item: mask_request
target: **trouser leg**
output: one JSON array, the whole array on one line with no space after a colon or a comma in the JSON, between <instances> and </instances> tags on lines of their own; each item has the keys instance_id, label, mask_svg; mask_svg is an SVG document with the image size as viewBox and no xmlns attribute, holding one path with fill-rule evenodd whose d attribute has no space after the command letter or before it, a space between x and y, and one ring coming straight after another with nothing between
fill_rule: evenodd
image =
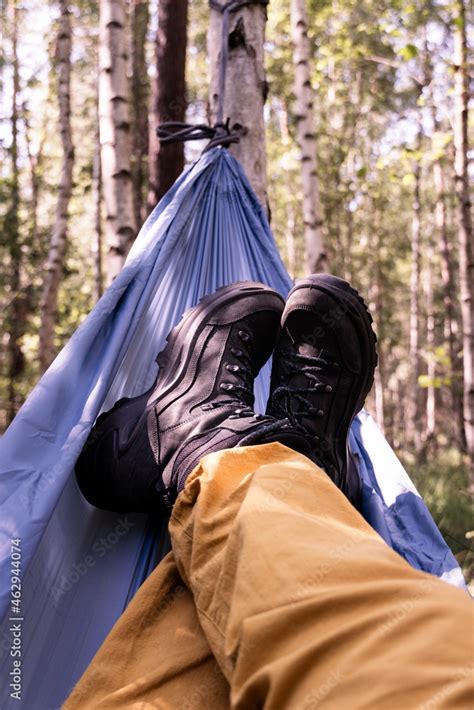
<instances>
[{"instance_id":1,"label":"trouser leg","mask_svg":"<svg viewBox=\"0 0 474 710\"><path fill-rule=\"evenodd\" d=\"M224 710L229 707L229 687L212 654L197 617L192 595L181 579L171 552L160 564L139 590L108 636L64 705L62 710L201 710L205 708Z\"/></svg>"},{"instance_id":2,"label":"trouser leg","mask_svg":"<svg viewBox=\"0 0 474 710\"><path fill-rule=\"evenodd\" d=\"M190 476L175 505L170 524L172 544L180 574L193 593L199 620L214 654L231 687L232 707L248 710L263 707L277 710L314 708L467 708L472 700L472 605L467 594L408 566L361 517L326 475L306 458L277 443L217 452L205 457Z\"/></svg>"}]
</instances>

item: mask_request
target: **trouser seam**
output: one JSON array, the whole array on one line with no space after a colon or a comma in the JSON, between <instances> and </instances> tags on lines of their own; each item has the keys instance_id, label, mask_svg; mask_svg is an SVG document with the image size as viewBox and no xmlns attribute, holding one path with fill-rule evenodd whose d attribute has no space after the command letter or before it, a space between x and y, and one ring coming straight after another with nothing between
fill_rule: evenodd
<instances>
[{"instance_id":1,"label":"trouser seam","mask_svg":"<svg viewBox=\"0 0 474 710\"><path fill-rule=\"evenodd\" d=\"M196 608L198 612L204 616L213 626L218 632L220 636L224 639L225 639L225 634L216 623L209 615L209 614L200 607L195 601ZM194 593L193 596L194 598Z\"/></svg>"},{"instance_id":2,"label":"trouser seam","mask_svg":"<svg viewBox=\"0 0 474 710\"><path fill-rule=\"evenodd\" d=\"M217 630L222 638L225 638L225 634L216 623L208 614L197 602L193 589L191 587L191 591L193 598L194 603L198 612L204 616L208 621L212 623L213 627ZM193 535L188 532L179 519L175 519L174 522L180 526L181 532L183 534L190 540L193 540ZM174 550L173 551L177 560L179 559Z\"/></svg>"}]
</instances>

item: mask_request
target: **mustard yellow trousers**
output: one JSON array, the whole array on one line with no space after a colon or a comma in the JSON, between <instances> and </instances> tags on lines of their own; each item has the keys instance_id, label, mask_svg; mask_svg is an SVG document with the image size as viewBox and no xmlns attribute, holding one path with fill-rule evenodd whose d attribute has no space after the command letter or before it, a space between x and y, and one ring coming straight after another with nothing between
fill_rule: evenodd
<instances>
[{"instance_id":1,"label":"mustard yellow trousers","mask_svg":"<svg viewBox=\"0 0 474 710\"><path fill-rule=\"evenodd\" d=\"M172 551L141 587L63 706L64 710L128 709L219 710L226 708L284 710L309 710L313 708L397 710L474 707L472 676L474 647L472 605L468 595L429 575L414 570L381 539L348 502L322 470L298 453L277 443L229 450L207 455L188 480L175 505L170 524Z\"/></svg>"}]
</instances>

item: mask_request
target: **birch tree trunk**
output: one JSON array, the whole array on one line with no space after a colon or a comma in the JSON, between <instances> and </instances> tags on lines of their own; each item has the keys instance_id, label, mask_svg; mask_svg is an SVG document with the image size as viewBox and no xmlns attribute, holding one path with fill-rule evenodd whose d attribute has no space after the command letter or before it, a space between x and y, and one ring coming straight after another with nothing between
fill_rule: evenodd
<instances>
[{"instance_id":1,"label":"birch tree trunk","mask_svg":"<svg viewBox=\"0 0 474 710\"><path fill-rule=\"evenodd\" d=\"M187 33L188 0L160 0L158 8L158 24L155 49L156 71L152 81L151 109L149 119L149 177L148 208L150 212L180 175L184 167L184 143L180 142L161 147L155 131L160 124L169 121L184 122L186 112L186 93L185 76Z\"/></svg>"},{"instance_id":2,"label":"birch tree trunk","mask_svg":"<svg viewBox=\"0 0 474 710\"><path fill-rule=\"evenodd\" d=\"M442 127L437 114L436 99L433 86L433 69L432 56L425 30L423 59L424 71L424 83L429 89L433 130L431 141L431 149L434 156L432 170L435 193L434 218L435 232L440 260L443 289L443 301L445 310L444 335L448 342L450 365L450 405L454 413L453 424L454 437L461 449L465 451L465 443L462 395L462 369L459 356L459 334L461 330L458 315L458 302L455 285L455 270L452 261L452 254L447 225L446 196L444 156L444 146L438 143ZM430 415L430 409L435 413L436 397L428 389L427 406L427 436L434 434L435 417ZM431 306L428 310L427 336L435 341L435 327L434 316L430 316ZM432 279L432 260L428 259L428 276ZM434 245L430 239L430 255ZM431 440L436 441L433 435ZM431 335L431 323L433 330Z\"/></svg>"},{"instance_id":3,"label":"birch tree trunk","mask_svg":"<svg viewBox=\"0 0 474 710\"><path fill-rule=\"evenodd\" d=\"M230 117L230 124L240 126L241 143L232 146L231 151L240 162L252 186L261 205L268 211L266 168L265 133L263 110L267 91L264 69L264 43L266 19L266 7L260 3L243 7L230 15L227 39L229 55L225 88L224 121ZM209 104L210 119L213 124L216 119L220 97L219 84L219 69L221 51L222 14L215 9L211 9L208 33L208 54L210 66L210 83Z\"/></svg>"},{"instance_id":4,"label":"birch tree trunk","mask_svg":"<svg viewBox=\"0 0 474 710\"><path fill-rule=\"evenodd\" d=\"M59 0L60 13L56 52L58 84L59 124L63 154L55 220L50 245L41 301L40 349L39 354L41 372L47 370L55 355L54 337L57 313L58 292L63 271L67 237L69 204L71 195L74 159L74 151L71 128L70 105L71 71L71 25L70 12L67 0Z\"/></svg>"},{"instance_id":5,"label":"birch tree trunk","mask_svg":"<svg viewBox=\"0 0 474 710\"><path fill-rule=\"evenodd\" d=\"M308 34L308 22L306 0L291 0L291 17L293 48L294 80L296 134L301 156L301 172L303 191L303 210L306 270L310 273L325 271L327 267L327 261L322 230L322 217L317 170L316 136L314 127L313 104L313 91L310 78L310 66L311 50Z\"/></svg>"},{"instance_id":6,"label":"birch tree trunk","mask_svg":"<svg viewBox=\"0 0 474 710\"><path fill-rule=\"evenodd\" d=\"M106 227L105 231L107 251L106 280L109 285L120 271L136 235L136 227L133 204L133 188L131 172L130 125L129 114L129 93L127 75L127 62L125 36L125 19L124 0L100 0L99 7L100 11L99 58L100 71L99 80L99 123L101 150L102 182L106 212Z\"/></svg>"},{"instance_id":7,"label":"birch tree trunk","mask_svg":"<svg viewBox=\"0 0 474 710\"><path fill-rule=\"evenodd\" d=\"M135 223L138 230L146 217L145 204L146 196L145 192L147 168L146 163L148 151L148 106L149 88L148 69L146 59L146 42L149 20L149 0L131 0L132 79L131 86L133 120L132 125L132 169Z\"/></svg>"},{"instance_id":8,"label":"birch tree trunk","mask_svg":"<svg viewBox=\"0 0 474 710\"><path fill-rule=\"evenodd\" d=\"M474 332L473 328L474 314L474 248L472 242L472 225L468 167L468 118L469 80L467 56L466 23L466 13L463 0L457 0L457 20L454 31L455 95L454 137L455 155L455 182L458 210L459 267L460 281L461 310L463 337L463 361L464 383L463 402L464 426L471 471L471 483L474 488Z\"/></svg>"}]
</instances>

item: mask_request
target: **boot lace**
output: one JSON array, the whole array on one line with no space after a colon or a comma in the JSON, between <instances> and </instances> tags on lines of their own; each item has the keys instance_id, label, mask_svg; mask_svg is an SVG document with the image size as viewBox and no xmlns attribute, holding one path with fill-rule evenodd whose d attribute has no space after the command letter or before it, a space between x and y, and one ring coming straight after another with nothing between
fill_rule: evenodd
<instances>
[{"instance_id":1,"label":"boot lace","mask_svg":"<svg viewBox=\"0 0 474 710\"><path fill-rule=\"evenodd\" d=\"M328 393L333 392L333 386L321 380L319 372L338 369L339 363L327 360L323 357L304 355L288 351L282 351L279 356L283 371L281 378L281 384L273 391L271 401L272 414L277 417L286 417L295 429L307 435L311 433L301 421L311 415L323 418L326 413L324 409L315 405L310 397L317 391ZM305 386L296 387L288 383L294 375L304 375L308 382Z\"/></svg>"},{"instance_id":2,"label":"boot lace","mask_svg":"<svg viewBox=\"0 0 474 710\"><path fill-rule=\"evenodd\" d=\"M239 378L240 382L228 382L224 381L220 383L220 389L225 392L229 393L229 398L213 401L202 406L202 410L216 409L224 406L235 405L235 408L229 418L230 419L253 417L258 420L266 418L264 415L256 414L253 408L254 399L253 386L254 377L251 367L251 360L248 352L240 348L230 347L231 354L239 361L239 364L224 363L224 368L227 372L231 372ZM247 343L251 340L251 336L244 330L241 330L237 333L241 340Z\"/></svg>"}]
</instances>

